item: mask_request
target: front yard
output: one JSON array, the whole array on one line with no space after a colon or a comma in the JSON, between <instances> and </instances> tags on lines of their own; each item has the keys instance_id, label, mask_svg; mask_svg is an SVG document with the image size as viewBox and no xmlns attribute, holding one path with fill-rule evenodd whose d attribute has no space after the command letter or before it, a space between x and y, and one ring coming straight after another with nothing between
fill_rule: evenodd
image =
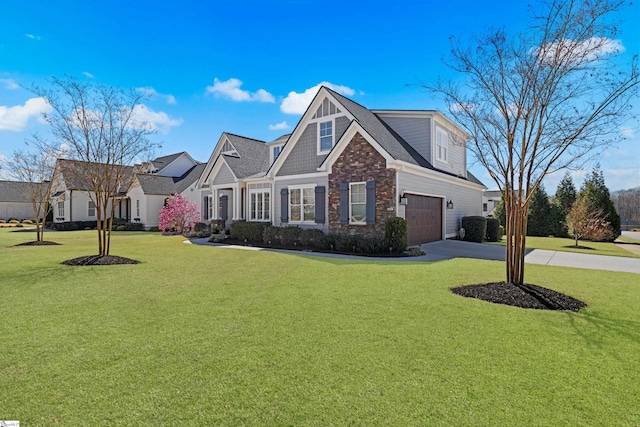
<instances>
[{"instance_id":1,"label":"front yard","mask_svg":"<svg viewBox=\"0 0 640 427\"><path fill-rule=\"evenodd\" d=\"M526 265L527 282L545 286L585 301L589 306L578 313L525 310L455 296L448 289L460 285L503 280L503 262L460 259L433 263L356 261L186 245L181 237L163 237L154 233L114 233L111 253L139 260L142 264L100 267L66 267L59 262L96 252L96 231L44 233L62 246L12 247L35 236L0 229L0 272L3 302L0 312L0 420L20 420L23 425L377 425L581 425L604 424L633 425L640 423L640 372L637 367L640 350L640 288L637 275Z\"/></svg>"},{"instance_id":2,"label":"front yard","mask_svg":"<svg viewBox=\"0 0 640 427\"><path fill-rule=\"evenodd\" d=\"M585 254L640 258L640 256L624 249L621 247L609 242L594 242L582 240L578 242L579 248L574 247L575 243L574 239L567 238L526 236L526 247L529 249L539 249L566 252L584 253ZM617 238L623 242L632 243L640 243L631 239L623 237ZM492 243L486 242L487 244L502 245L506 245L506 239L504 236L501 241Z\"/></svg>"}]
</instances>

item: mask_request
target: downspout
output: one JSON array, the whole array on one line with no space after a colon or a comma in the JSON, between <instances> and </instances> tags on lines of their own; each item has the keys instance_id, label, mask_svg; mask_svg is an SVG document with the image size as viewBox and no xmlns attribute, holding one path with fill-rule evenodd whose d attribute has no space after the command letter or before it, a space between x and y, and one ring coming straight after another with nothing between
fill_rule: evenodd
<instances>
[{"instance_id":1,"label":"downspout","mask_svg":"<svg viewBox=\"0 0 640 427\"><path fill-rule=\"evenodd\" d=\"M73 195L72 197L73 190L70 190L70 195L69 200L70 204L69 208L70 212L69 219L70 217L69 222L71 222L73 221L72 216L73 212L72 205Z\"/></svg>"}]
</instances>

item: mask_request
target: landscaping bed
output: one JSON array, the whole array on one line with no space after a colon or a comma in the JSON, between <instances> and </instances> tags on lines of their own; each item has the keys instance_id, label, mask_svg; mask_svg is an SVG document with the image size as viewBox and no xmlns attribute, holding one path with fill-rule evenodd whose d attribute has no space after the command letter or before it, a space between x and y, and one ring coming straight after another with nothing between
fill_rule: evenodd
<instances>
[{"instance_id":1,"label":"landscaping bed","mask_svg":"<svg viewBox=\"0 0 640 427\"><path fill-rule=\"evenodd\" d=\"M63 261L62 264L70 266L80 266L103 265L112 265L133 264L137 264L140 262L135 260L123 257L118 256L106 255L102 256L98 255L90 255L88 256L83 256L71 259L72 260Z\"/></svg>"}]
</instances>

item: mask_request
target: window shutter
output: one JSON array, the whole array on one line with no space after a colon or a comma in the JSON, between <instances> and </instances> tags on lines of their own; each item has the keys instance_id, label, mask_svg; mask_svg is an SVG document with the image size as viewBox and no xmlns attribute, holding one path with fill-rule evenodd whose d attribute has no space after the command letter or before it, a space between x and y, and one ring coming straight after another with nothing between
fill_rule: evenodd
<instances>
[{"instance_id":1,"label":"window shutter","mask_svg":"<svg viewBox=\"0 0 640 427\"><path fill-rule=\"evenodd\" d=\"M228 195L224 195L220 197L221 203L221 219L226 221L228 218Z\"/></svg>"},{"instance_id":2,"label":"window shutter","mask_svg":"<svg viewBox=\"0 0 640 427\"><path fill-rule=\"evenodd\" d=\"M375 192L375 181L367 181L366 184L366 224L375 224L376 207Z\"/></svg>"},{"instance_id":3,"label":"window shutter","mask_svg":"<svg viewBox=\"0 0 640 427\"><path fill-rule=\"evenodd\" d=\"M204 205L203 212L203 216L204 220L209 220L208 213L209 215L209 200L208 196L204 196L203 205Z\"/></svg>"},{"instance_id":4,"label":"window shutter","mask_svg":"<svg viewBox=\"0 0 640 427\"><path fill-rule=\"evenodd\" d=\"M349 183L340 183L339 187L340 193L340 224L349 224Z\"/></svg>"},{"instance_id":5,"label":"window shutter","mask_svg":"<svg viewBox=\"0 0 640 427\"><path fill-rule=\"evenodd\" d=\"M315 186L315 222L318 224L325 224L325 186Z\"/></svg>"},{"instance_id":6,"label":"window shutter","mask_svg":"<svg viewBox=\"0 0 640 427\"><path fill-rule=\"evenodd\" d=\"M288 189L286 188L282 188L280 192L281 200L280 199L281 205L281 215L280 219L282 223L288 223Z\"/></svg>"}]
</instances>

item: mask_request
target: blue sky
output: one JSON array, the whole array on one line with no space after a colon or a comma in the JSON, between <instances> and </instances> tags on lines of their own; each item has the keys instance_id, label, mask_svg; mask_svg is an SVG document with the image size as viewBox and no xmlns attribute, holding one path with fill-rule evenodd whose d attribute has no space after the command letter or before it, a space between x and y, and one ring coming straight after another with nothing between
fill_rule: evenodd
<instances>
[{"instance_id":1,"label":"blue sky","mask_svg":"<svg viewBox=\"0 0 640 427\"><path fill-rule=\"evenodd\" d=\"M0 16L0 156L8 156L35 132L46 133L46 128L38 119L38 112L45 108L27 88L33 83L45 84L48 77L69 75L123 88L140 88L150 95L145 112L159 131L152 137L163 145L160 155L186 150L196 159L206 162L223 130L268 141L292 130L300 117L300 112L318 84L326 83L370 109L444 109L444 105L419 86L421 82L434 82L437 77L450 75L442 60L449 50L450 35L466 37L492 26L519 27L527 18L527 2L509 1L479 2L472 1L314 2L303 0L273 1L252 0L159 2L141 1L42 1L4 0ZM607 185L613 190L640 186L640 132L636 123L623 130L630 138L624 143L610 149L600 158ZM622 59L627 61L640 51L640 7L636 4L625 10L620 40L625 50ZM496 187L480 165L469 167L490 188ZM553 193L562 174L546 179L547 192ZM579 185L585 172L575 172L573 181Z\"/></svg>"}]
</instances>

